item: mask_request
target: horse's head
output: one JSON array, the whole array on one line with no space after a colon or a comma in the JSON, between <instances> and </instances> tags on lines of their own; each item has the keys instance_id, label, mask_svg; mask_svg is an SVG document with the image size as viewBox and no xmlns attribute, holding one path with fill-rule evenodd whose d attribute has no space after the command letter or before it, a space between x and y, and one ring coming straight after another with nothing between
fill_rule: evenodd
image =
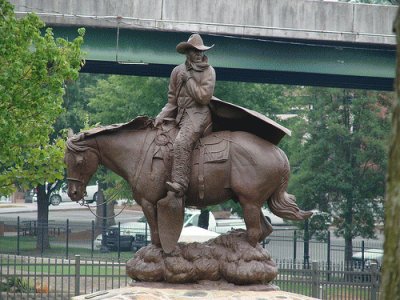
<instances>
[{"instance_id":1,"label":"horse's head","mask_svg":"<svg viewBox=\"0 0 400 300\"><path fill-rule=\"evenodd\" d=\"M68 192L68 196L74 201L78 201L83 199L86 193L86 187L91 177L97 169L99 161L99 157L97 149L90 147L87 141L85 141L82 134L70 137L67 142L67 147L65 153L64 160L66 164L67 170Z\"/></svg>"}]
</instances>

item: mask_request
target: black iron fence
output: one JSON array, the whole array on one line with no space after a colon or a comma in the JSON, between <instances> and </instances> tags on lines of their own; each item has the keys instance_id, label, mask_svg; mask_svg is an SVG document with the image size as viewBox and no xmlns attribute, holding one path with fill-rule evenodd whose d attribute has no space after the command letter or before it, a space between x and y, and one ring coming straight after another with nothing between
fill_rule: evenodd
<instances>
[{"instance_id":1,"label":"black iron fence","mask_svg":"<svg viewBox=\"0 0 400 300\"><path fill-rule=\"evenodd\" d=\"M149 231L146 226L141 232L137 232L129 236L117 234L121 232L119 223L111 230L104 230L95 226L94 220L90 223L71 223L68 219L63 222L56 222L52 220L45 224L39 224L34 220L23 220L19 218L12 222L0 222L0 253L26 255L70 258L79 253L83 258L122 259L130 256L132 251L135 251L149 242ZM291 259L293 261L303 261L303 268L310 268L311 261L323 261L329 264L344 262L344 241L333 236L328 232L324 241L314 239L304 240L304 232L293 228L275 228L272 233L262 244L271 254L277 260ZM359 252L366 253L372 249L383 249L383 241L373 240L353 240L353 253ZM38 235L42 236L48 231L48 245L46 239L38 239Z\"/></svg>"},{"instance_id":2,"label":"black iron fence","mask_svg":"<svg viewBox=\"0 0 400 300\"><path fill-rule=\"evenodd\" d=\"M45 258L0 254L0 299L69 299L73 296L84 294L107 295L107 290L128 286L131 280L125 275L125 262L115 261L83 260L78 254L73 259ZM302 262L284 261L278 261L279 273L277 277L272 283L278 286L282 290L322 299L357 299L373 300L378 299L379 293L380 273L375 264L372 264L370 268L363 271L347 270L343 264L335 264L328 269L325 263L312 262L310 269L302 269Z\"/></svg>"},{"instance_id":3,"label":"black iron fence","mask_svg":"<svg viewBox=\"0 0 400 300\"><path fill-rule=\"evenodd\" d=\"M1 259L0 270L0 299L18 299L17 294L27 294L29 299L40 296L41 299L70 299L72 295L93 293L127 285L129 281L125 274L125 262L132 257L132 241L117 234L111 244L102 239L107 236L102 228L96 228L95 223L57 222L51 220L45 224L39 224L33 220L18 219L13 222L0 222L0 255ZM283 290L324 299L376 299L379 293L380 271L379 260L371 260L366 264L368 251L382 248L382 241L353 241L353 252L362 252L359 260L344 264L344 243L328 234L325 241L310 240L305 242L303 232L292 228L286 229L275 228L274 232L264 241L263 246L269 251L279 267L279 275L273 282ZM136 237L135 246L146 245L148 232L147 227ZM120 223L111 232L120 232ZM38 236L48 236L48 240L38 240Z\"/></svg>"}]
</instances>

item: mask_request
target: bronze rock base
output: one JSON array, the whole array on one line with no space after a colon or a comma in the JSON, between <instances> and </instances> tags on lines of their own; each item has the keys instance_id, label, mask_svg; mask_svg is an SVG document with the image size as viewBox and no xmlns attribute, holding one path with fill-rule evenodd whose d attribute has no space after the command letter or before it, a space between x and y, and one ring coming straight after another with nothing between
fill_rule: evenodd
<instances>
[{"instance_id":1,"label":"bronze rock base","mask_svg":"<svg viewBox=\"0 0 400 300\"><path fill-rule=\"evenodd\" d=\"M264 286L275 278L277 274L277 268L269 253L259 245L254 248L246 241L246 234L244 230L235 230L217 237L204 243L179 243L173 251L168 254L164 253L162 249L153 245L149 245L139 250L132 259L127 262L126 269L128 276L137 282L161 282L182 284L191 283L199 283L203 281L219 283L224 282L227 284L244 285L260 285Z\"/></svg>"}]
</instances>

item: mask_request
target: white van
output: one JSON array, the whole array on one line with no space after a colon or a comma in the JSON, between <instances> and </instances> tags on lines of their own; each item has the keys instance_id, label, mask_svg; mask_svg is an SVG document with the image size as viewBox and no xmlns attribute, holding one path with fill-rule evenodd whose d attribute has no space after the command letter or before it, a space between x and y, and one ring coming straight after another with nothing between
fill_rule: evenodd
<instances>
[{"instance_id":1,"label":"white van","mask_svg":"<svg viewBox=\"0 0 400 300\"><path fill-rule=\"evenodd\" d=\"M57 191L54 191L50 196L49 201L52 205L56 206L60 204L62 202L68 202L72 201L69 197L67 193L67 184L63 184L61 188ZM96 201L97 201L98 186L96 185L90 185L86 187L86 191L87 193L85 197L84 196L84 201L88 203L92 203Z\"/></svg>"}]
</instances>

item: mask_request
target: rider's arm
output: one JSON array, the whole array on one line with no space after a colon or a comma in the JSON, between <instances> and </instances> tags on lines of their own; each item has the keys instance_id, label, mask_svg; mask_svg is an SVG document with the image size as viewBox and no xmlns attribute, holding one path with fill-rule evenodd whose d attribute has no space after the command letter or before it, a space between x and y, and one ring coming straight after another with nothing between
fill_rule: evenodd
<instances>
[{"instance_id":1,"label":"rider's arm","mask_svg":"<svg viewBox=\"0 0 400 300\"><path fill-rule=\"evenodd\" d=\"M216 76L215 71L211 65L208 70L204 71L200 82L198 82L191 77L189 77L186 83L186 89L189 95L197 102L203 105L207 105L209 103L214 92Z\"/></svg>"},{"instance_id":2,"label":"rider's arm","mask_svg":"<svg viewBox=\"0 0 400 300\"><path fill-rule=\"evenodd\" d=\"M176 114L177 104L177 100L176 96L177 90L177 79L178 67L175 67L171 73L169 84L168 99L168 101L160 113L157 115L156 120L161 120L168 117L172 117L175 118Z\"/></svg>"}]
</instances>

